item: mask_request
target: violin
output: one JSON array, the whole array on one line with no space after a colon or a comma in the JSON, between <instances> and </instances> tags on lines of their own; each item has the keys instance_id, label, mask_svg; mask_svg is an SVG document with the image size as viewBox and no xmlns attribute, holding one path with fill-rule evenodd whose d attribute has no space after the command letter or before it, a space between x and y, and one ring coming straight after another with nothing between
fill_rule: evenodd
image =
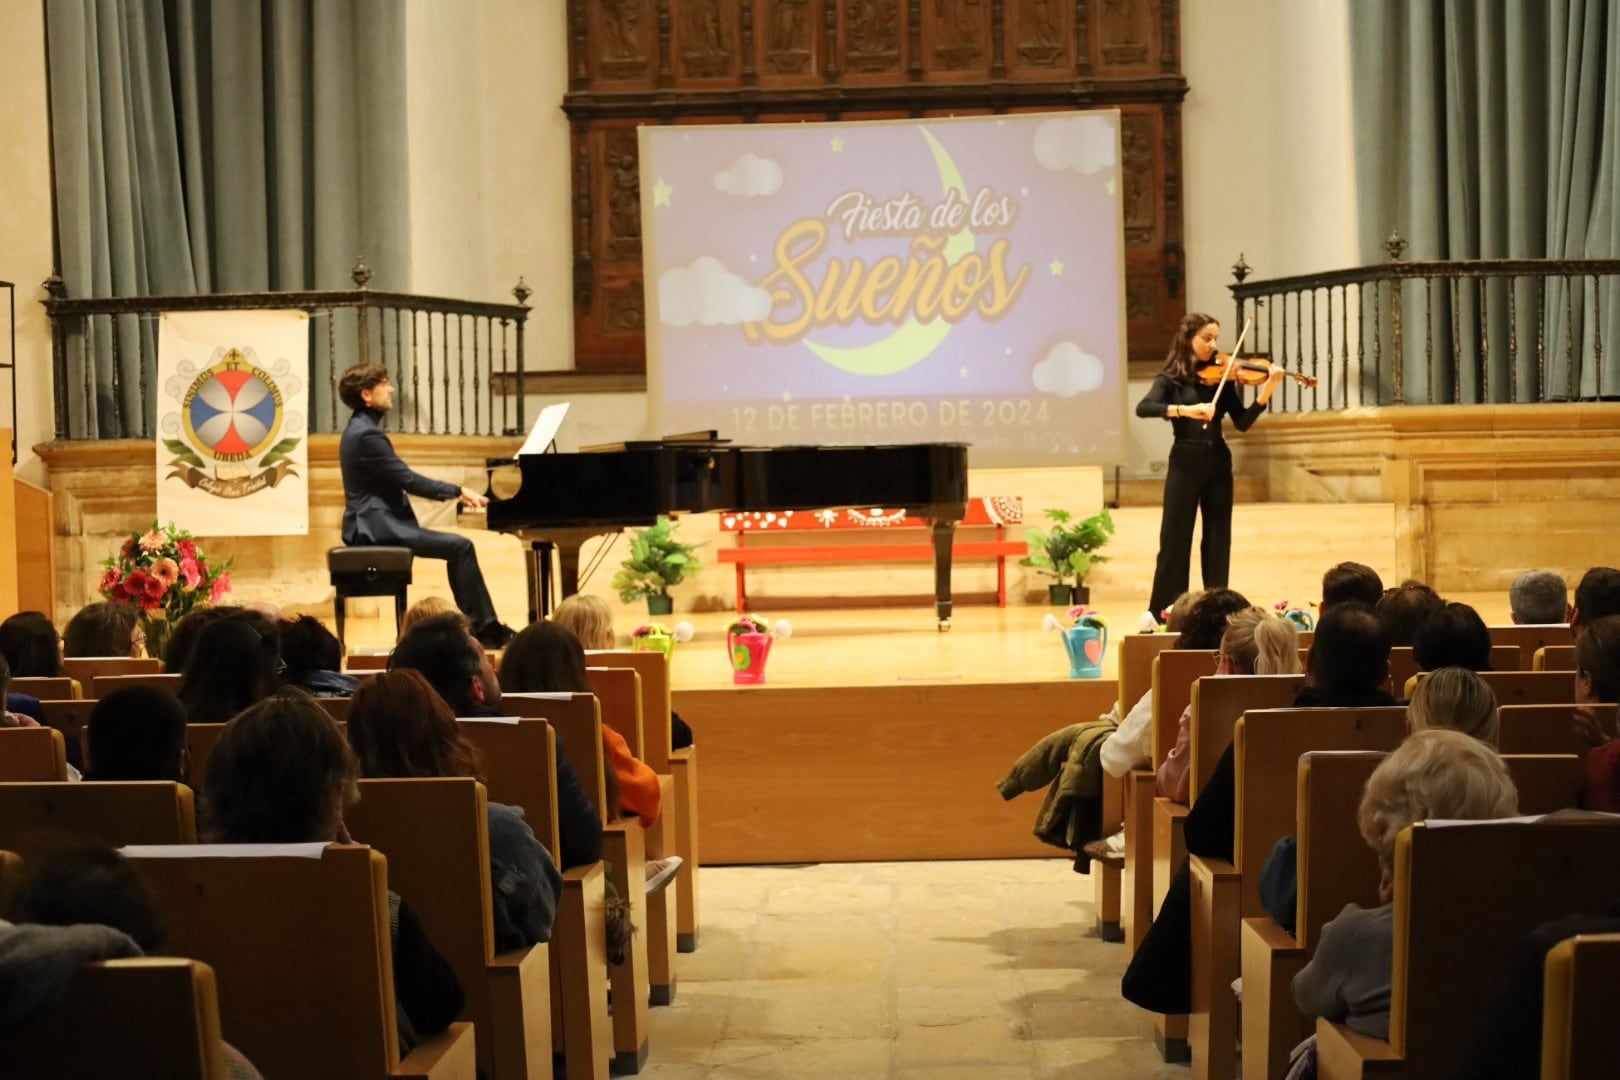
<instances>
[{"instance_id":1,"label":"violin","mask_svg":"<svg viewBox=\"0 0 1620 1080\"><path fill-rule=\"evenodd\" d=\"M1314 388L1318 382L1316 378L1278 367L1259 357L1235 357L1229 353L1217 353L1210 360L1198 365L1197 378L1203 385L1218 386L1227 381L1246 386L1262 386L1272 377L1273 372L1279 372L1296 380L1304 386Z\"/></svg>"}]
</instances>

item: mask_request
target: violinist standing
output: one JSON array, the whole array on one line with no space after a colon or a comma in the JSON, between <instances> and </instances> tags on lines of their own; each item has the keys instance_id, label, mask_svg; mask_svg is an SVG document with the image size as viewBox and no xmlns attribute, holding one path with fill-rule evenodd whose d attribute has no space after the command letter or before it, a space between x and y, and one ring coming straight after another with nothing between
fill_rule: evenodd
<instances>
[{"instance_id":1,"label":"violinist standing","mask_svg":"<svg viewBox=\"0 0 1620 1080\"><path fill-rule=\"evenodd\" d=\"M1171 422L1174 434L1164 492L1159 549L1148 612L1154 617L1188 589L1192 537L1196 513L1202 508L1203 532L1200 554L1204 589L1227 586L1229 573L1233 492L1231 455L1222 435L1222 420L1229 415L1238 431L1247 431L1264 410L1277 385L1287 376L1274 369L1261 385L1254 402L1245 408L1236 382L1229 379L1217 394L1216 382L1200 380L1200 369L1219 365L1216 355L1220 329L1217 321L1205 314L1190 313L1182 320L1172 340L1164 367L1136 409L1137 416L1166 418Z\"/></svg>"}]
</instances>

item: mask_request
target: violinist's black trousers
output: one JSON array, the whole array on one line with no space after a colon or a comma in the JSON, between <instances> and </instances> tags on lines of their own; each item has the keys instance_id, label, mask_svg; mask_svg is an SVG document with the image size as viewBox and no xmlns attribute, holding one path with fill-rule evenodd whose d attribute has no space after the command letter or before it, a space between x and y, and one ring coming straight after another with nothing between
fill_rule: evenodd
<instances>
[{"instance_id":1,"label":"violinist's black trousers","mask_svg":"<svg viewBox=\"0 0 1620 1080\"><path fill-rule=\"evenodd\" d=\"M1177 440L1172 446L1165 485L1158 556L1148 611L1157 616L1189 587L1191 545L1195 519L1201 507L1203 518L1201 550L1202 585L1205 590L1227 586L1230 560L1233 487L1231 451L1223 440Z\"/></svg>"}]
</instances>

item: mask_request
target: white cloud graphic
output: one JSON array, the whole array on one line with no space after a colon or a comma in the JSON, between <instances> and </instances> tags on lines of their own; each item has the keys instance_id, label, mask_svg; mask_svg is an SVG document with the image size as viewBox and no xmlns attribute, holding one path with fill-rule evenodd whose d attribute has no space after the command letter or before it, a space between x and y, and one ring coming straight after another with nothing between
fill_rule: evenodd
<instances>
[{"instance_id":1,"label":"white cloud graphic","mask_svg":"<svg viewBox=\"0 0 1620 1080\"><path fill-rule=\"evenodd\" d=\"M1105 372L1102 362L1073 342L1062 342L1051 349L1032 371L1032 380L1036 390L1066 398L1098 389L1102 384Z\"/></svg>"},{"instance_id":2,"label":"white cloud graphic","mask_svg":"<svg viewBox=\"0 0 1620 1080\"><path fill-rule=\"evenodd\" d=\"M1034 149L1037 160L1046 169L1059 172L1071 170L1088 176L1114 166L1116 162L1116 137L1113 127L1100 116L1072 116L1044 121L1038 127L1034 136Z\"/></svg>"},{"instance_id":3,"label":"white cloud graphic","mask_svg":"<svg viewBox=\"0 0 1620 1080\"><path fill-rule=\"evenodd\" d=\"M777 161L757 156L751 153L744 153L728 168L713 177L714 188L726 194L743 197L757 197L775 194L782 187L783 169Z\"/></svg>"},{"instance_id":4,"label":"white cloud graphic","mask_svg":"<svg viewBox=\"0 0 1620 1080\"><path fill-rule=\"evenodd\" d=\"M769 313L773 304L767 291L749 284L714 257L702 256L687 266L669 268L660 274L658 281L659 318L662 324L674 327L728 325L763 320Z\"/></svg>"}]
</instances>

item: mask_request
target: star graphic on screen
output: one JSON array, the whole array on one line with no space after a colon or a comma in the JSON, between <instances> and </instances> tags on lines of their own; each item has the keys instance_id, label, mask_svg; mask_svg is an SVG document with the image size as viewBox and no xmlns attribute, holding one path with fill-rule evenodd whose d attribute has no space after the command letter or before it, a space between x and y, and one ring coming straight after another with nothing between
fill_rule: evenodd
<instances>
[{"instance_id":1,"label":"star graphic on screen","mask_svg":"<svg viewBox=\"0 0 1620 1080\"><path fill-rule=\"evenodd\" d=\"M1051 276L1056 277L1062 276L1064 269L1063 263L1059 259L1054 259L1049 265L1049 269Z\"/></svg>"},{"instance_id":2,"label":"star graphic on screen","mask_svg":"<svg viewBox=\"0 0 1620 1080\"><path fill-rule=\"evenodd\" d=\"M842 153L845 145L844 140L839 136L834 136L830 141L830 147L834 153Z\"/></svg>"},{"instance_id":3,"label":"star graphic on screen","mask_svg":"<svg viewBox=\"0 0 1620 1080\"><path fill-rule=\"evenodd\" d=\"M655 207L660 206L666 207L671 205L671 199L673 188L660 178L655 185L653 190Z\"/></svg>"},{"instance_id":4,"label":"star graphic on screen","mask_svg":"<svg viewBox=\"0 0 1620 1080\"><path fill-rule=\"evenodd\" d=\"M783 396L783 402L792 402L792 393L789 391L784 391Z\"/></svg>"},{"instance_id":5,"label":"star graphic on screen","mask_svg":"<svg viewBox=\"0 0 1620 1080\"><path fill-rule=\"evenodd\" d=\"M961 377L965 378L969 377L969 369L965 366L959 369L959 373Z\"/></svg>"},{"instance_id":6,"label":"star graphic on screen","mask_svg":"<svg viewBox=\"0 0 1620 1080\"><path fill-rule=\"evenodd\" d=\"M1115 195L1117 188L1116 181L1112 178L1107 181L1106 188L1107 193L1111 196Z\"/></svg>"}]
</instances>

